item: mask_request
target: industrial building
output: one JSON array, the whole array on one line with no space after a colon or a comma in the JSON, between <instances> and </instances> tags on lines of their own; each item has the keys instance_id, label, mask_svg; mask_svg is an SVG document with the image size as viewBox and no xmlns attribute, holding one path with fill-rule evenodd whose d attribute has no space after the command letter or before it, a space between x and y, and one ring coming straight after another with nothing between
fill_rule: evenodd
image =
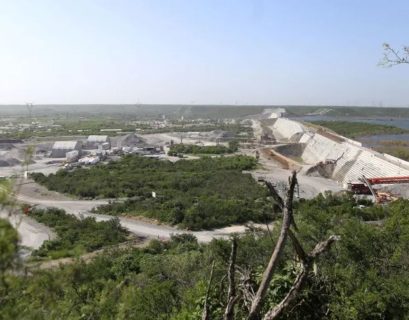
<instances>
[{"instance_id":1,"label":"industrial building","mask_svg":"<svg viewBox=\"0 0 409 320\"><path fill-rule=\"evenodd\" d=\"M79 150L72 150L74 151L67 152L66 155L66 159L68 163L76 162L79 158L80 154L79 155Z\"/></svg>"},{"instance_id":2,"label":"industrial building","mask_svg":"<svg viewBox=\"0 0 409 320\"><path fill-rule=\"evenodd\" d=\"M72 151L77 150L80 152L82 148L82 145L80 141L56 141L53 145L50 156L52 158L65 158L67 153Z\"/></svg>"},{"instance_id":3,"label":"industrial building","mask_svg":"<svg viewBox=\"0 0 409 320\"><path fill-rule=\"evenodd\" d=\"M89 149L98 149L100 145L101 146L102 146L104 150L110 149L111 148L111 144L109 136L105 135L90 135L87 139L86 144L86 148Z\"/></svg>"}]
</instances>

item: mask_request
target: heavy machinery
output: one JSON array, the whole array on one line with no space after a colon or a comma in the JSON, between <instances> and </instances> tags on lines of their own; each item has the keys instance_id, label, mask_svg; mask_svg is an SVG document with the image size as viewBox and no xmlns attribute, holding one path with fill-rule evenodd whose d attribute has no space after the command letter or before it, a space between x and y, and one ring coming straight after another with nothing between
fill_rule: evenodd
<instances>
[{"instance_id":1,"label":"heavy machinery","mask_svg":"<svg viewBox=\"0 0 409 320\"><path fill-rule=\"evenodd\" d=\"M391 194L387 192L381 192L376 190L372 187L373 185L390 184L409 183L409 176L393 177L385 177L367 178L363 175L361 179L362 183L348 183L348 190L352 191L354 194L358 194L373 195L375 203L383 203L393 201L397 199L397 197L395 197Z\"/></svg>"}]
</instances>

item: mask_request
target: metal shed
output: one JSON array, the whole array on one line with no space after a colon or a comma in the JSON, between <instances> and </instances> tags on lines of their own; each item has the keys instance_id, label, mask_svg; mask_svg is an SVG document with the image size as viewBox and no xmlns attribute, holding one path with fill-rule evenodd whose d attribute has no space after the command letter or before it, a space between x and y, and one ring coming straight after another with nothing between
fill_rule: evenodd
<instances>
[{"instance_id":1,"label":"metal shed","mask_svg":"<svg viewBox=\"0 0 409 320\"><path fill-rule=\"evenodd\" d=\"M81 151L81 145L80 141L56 141L53 146L52 148L50 157L53 158L65 158L67 153L71 151L76 150Z\"/></svg>"},{"instance_id":2,"label":"metal shed","mask_svg":"<svg viewBox=\"0 0 409 320\"><path fill-rule=\"evenodd\" d=\"M109 145L108 150L110 147L110 140L109 136L105 135L91 135L87 138L86 147L88 149L97 149L99 145L103 145L103 143L106 147L107 142Z\"/></svg>"}]
</instances>

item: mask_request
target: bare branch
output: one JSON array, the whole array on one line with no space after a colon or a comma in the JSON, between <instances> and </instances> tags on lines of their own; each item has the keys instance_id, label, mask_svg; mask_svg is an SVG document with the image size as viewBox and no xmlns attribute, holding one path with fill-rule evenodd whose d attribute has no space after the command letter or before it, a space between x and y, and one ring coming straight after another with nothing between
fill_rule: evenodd
<instances>
[{"instance_id":1,"label":"bare branch","mask_svg":"<svg viewBox=\"0 0 409 320\"><path fill-rule=\"evenodd\" d=\"M270 194L273 198L281 210L283 210L285 206L285 204L282 198L279 194L274 186L271 182L265 181L265 183L267 187L269 190ZM291 223L296 231L298 231L298 230L297 226L293 217ZM295 181L295 183L293 187L294 189L291 194L292 194L292 196L291 203L292 203L295 187L298 183L298 181ZM291 179L289 179L290 185L290 189L291 187ZM287 201L288 199L288 192L287 194ZM293 175L295 172L294 170Z\"/></svg>"},{"instance_id":2,"label":"bare branch","mask_svg":"<svg viewBox=\"0 0 409 320\"><path fill-rule=\"evenodd\" d=\"M238 300L238 296L236 295L235 278L236 267L237 245L237 238L233 237L232 241L231 250L228 273L228 292L227 303L224 314L224 320L234 320L234 310L235 304Z\"/></svg>"},{"instance_id":3,"label":"bare branch","mask_svg":"<svg viewBox=\"0 0 409 320\"><path fill-rule=\"evenodd\" d=\"M250 311L252 301L253 301L255 295L251 281L251 271L248 269L243 269L239 266L236 266L237 270L235 271L239 274L240 278L240 279L238 287L239 289L242 293L243 302L245 307Z\"/></svg>"},{"instance_id":4,"label":"bare branch","mask_svg":"<svg viewBox=\"0 0 409 320\"><path fill-rule=\"evenodd\" d=\"M328 249L335 241L339 241L341 236L333 235L328 238L328 239L317 244L314 249L313 249L309 255L309 257L314 258L315 258L321 254L322 253L328 250Z\"/></svg>"},{"instance_id":5,"label":"bare branch","mask_svg":"<svg viewBox=\"0 0 409 320\"><path fill-rule=\"evenodd\" d=\"M293 284L293 285L287 294L281 302L272 309L267 312L263 318L263 320L271 320L275 319L282 314L282 313L293 301L297 297L300 290L301 290L302 286L307 278L308 272L305 267L303 263L301 266L302 270L301 271L297 276Z\"/></svg>"},{"instance_id":6,"label":"bare branch","mask_svg":"<svg viewBox=\"0 0 409 320\"><path fill-rule=\"evenodd\" d=\"M405 46L403 48L403 54L402 54L397 50L391 47L389 44L385 43L384 45L383 43L384 52L384 56L382 60L380 61L379 65L383 65L384 66L389 67L400 64L409 64L409 47Z\"/></svg>"},{"instance_id":7,"label":"bare branch","mask_svg":"<svg viewBox=\"0 0 409 320\"><path fill-rule=\"evenodd\" d=\"M288 232L289 237L290 237L293 244L294 249L296 252L302 263L303 262L307 260L307 255L302 247L302 246L294 234L290 229Z\"/></svg>"},{"instance_id":8,"label":"bare branch","mask_svg":"<svg viewBox=\"0 0 409 320\"><path fill-rule=\"evenodd\" d=\"M210 276L206 293L205 298L203 310L202 315L202 320L210 320L209 310L208 301L211 287L215 265L215 261L213 261L211 269Z\"/></svg>"},{"instance_id":9,"label":"bare branch","mask_svg":"<svg viewBox=\"0 0 409 320\"><path fill-rule=\"evenodd\" d=\"M264 182L269 190L270 194L276 202L277 204L280 208L282 210L284 206L284 204L283 200L271 182L267 181Z\"/></svg>"},{"instance_id":10,"label":"bare branch","mask_svg":"<svg viewBox=\"0 0 409 320\"><path fill-rule=\"evenodd\" d=\"M297 276L291 288L283 300L272 309L265 314L263 320L273 320L279 317L294 301L297 297L302 288L303 285L308 277L308 275L312 268L314 262L317 257L324 252L329 250L331 245L336 241L338 241L341 237L333 235L328 238L328 239L317 244L311 252L306 256L305 253L294 234L290 231L289 233L295 247L297 247L296 251L301 261L301 271Z\"/></svg>"},{"instance_id":11,"label":"bare branch","mask_svg":"<svg viewBox=\"0 0 409 320\"><path fill-rule=\"evenodd\" d=\"M292 204L294 193L296 182L297 184L296 172L294 171L290 180L290 185L289 189L287 193L286 200L283 209L283 221L279 237L268 264L265 270L260 284L254 299L252 303L248 319L253 320L257 319L260 310L267 291L275 270L278 263L279 258L284 248L288 233L292 220L292 216L293 212L292 208Z\"/></svg>"}]
</instances>

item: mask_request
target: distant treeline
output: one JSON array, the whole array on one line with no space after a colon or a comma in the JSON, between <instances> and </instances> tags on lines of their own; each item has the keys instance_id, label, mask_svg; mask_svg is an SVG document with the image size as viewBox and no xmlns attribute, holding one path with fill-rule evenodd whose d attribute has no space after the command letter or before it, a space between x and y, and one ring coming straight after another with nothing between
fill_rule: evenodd
<instances>
[{"instance_id":1,"label":"distant treeline","mask_svg":"<svg viewBox=\"0 0 409 320\"><path fill-rule=\"evenodd\" d=\"M134 115L141 119L150 119L157 118L163 115L170 119L177 119L182 116L186 119L196 119L200 118L207 119L240 118L261 113L265 109L284 108L292 115L304 115L314 113L320 113L321 111L330 109L326 115L333 116L353 116L358 117L362 116L367 117L409 117L409 108L373 107L345 106L298 106L276 105L152 105L143 104L111 105L105 104L99 105L79 104L77 105L34 105L32 111L33 116L43 116L67 114L73 114L83 116L87 116L99 114L120 116L129 115ZM0 112L1 115L21 115L26 116L28 113L25 105L1 105Z\"/></svg>"},{"instance_id":2,"label":"distant treeline","mask_svg":"<svg viewBox=\"0 0 409 320\"><path fill-rule=\"evenodd\" d=\"M302 116L310 114L319 114L324 111L325 116L355 117L376 118L374 117L389 118L409 118L409 108L387 107L375 107L343 106L329 106L325 107L309 106L288 106L284 107L290 115Z\"/></svg>"},{"instance_id":3,"label":"distant treeline","mask_svg":"<svg viewBox=\"0 0 409 320\"><path fill-rule=\"evenodd\" d=\"M313 124L319 125L327 128L339 134L349 138L354 138L362 136L367 136L381 134L399 134L408 133L409 131L404 129L392 126L376 124L372 124L363 122L334 121L333 121L314 121Z\"/></svg>"}]
</instances>

